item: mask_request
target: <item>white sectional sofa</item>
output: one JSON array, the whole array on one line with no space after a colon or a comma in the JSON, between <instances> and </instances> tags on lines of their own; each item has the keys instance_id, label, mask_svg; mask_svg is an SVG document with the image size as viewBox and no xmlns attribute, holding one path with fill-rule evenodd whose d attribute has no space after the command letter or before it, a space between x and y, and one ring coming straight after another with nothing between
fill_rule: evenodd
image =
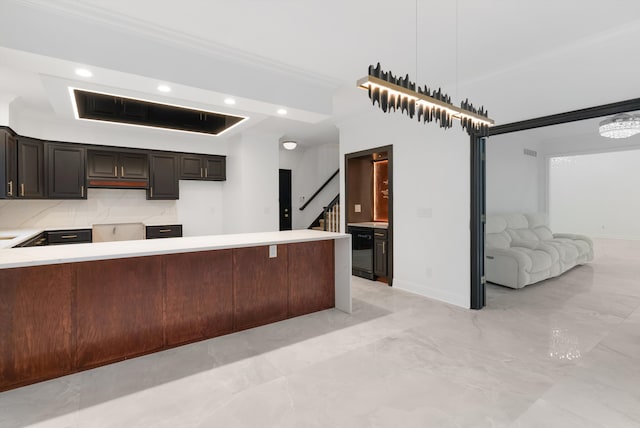
<instances>
[{"instance_id":1,"label":"white sectional sofa","mask_svg":"<svg viewBox=\"0 0 640 428\"><path fill-rule=\"evenodd\" d=\"M485 227L485 276L487 281L513 288L518 288L559 275L573 267L593 260L593 242L588 236L560 233L552 233L548 226L548 220L546 214L509 214L488 216Z\"/></svg>"}]
</instances>

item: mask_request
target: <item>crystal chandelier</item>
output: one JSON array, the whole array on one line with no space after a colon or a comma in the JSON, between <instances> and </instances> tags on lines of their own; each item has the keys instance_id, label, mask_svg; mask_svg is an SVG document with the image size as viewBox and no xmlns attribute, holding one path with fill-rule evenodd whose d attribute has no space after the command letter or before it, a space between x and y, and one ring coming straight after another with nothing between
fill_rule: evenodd
<instances>
[{"instance_id":1,"label":"crystal chandelier","mask_svg":"<svg viewBox=\"0 0 640 428\"><path fill-rule=\"evenodd\" d=\"M636 114L632 115L622 113L624 114L618 114L599 123L599 132L601 136L609 138L627 138L639 133L640 133L640 115Z\"/></svg>"}]
</instances>

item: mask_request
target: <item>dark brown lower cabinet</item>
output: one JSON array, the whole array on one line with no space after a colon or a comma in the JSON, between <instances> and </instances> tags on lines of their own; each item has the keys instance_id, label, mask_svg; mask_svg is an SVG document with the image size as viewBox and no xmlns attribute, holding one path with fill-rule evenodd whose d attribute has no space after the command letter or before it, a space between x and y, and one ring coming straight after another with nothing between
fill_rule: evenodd
<instances>
[{"instance_id":1,"label":"dark brown lower cabinet","mask_svg":"<svg viewBox=\"0 0 640 428\"><path fill-rule=\"evenodd\" d=\"M235 307L235 327L237 331L286 319L288 315L287 255L287 245L277 245L277 257L270 257L269 246L265 246L233 249Z\"/></svg>"},{"instance_id":2,"label":"dark brown lower cabinet","mask_svg":"<svg viewBox=\"0 0 640 428\"><path fill-rule=\"evenodd\" d=\"M8 386L19 386L67 374L72 370L75 344L72 315L73 271L71 264L56 265L0 270L0 391Z\"/></svg>"},{"instance_id":3,"label":"dark brown lower cabinet","mask_svg":"<svg viewBox=\"0 0 640 428\"><path fill-rule=\"evenodd\" d=\"M333 241L315 241L313 242L288 244L289 312L289 316L297 316L331 308L335 303L334 245Z\"/></svg>"},{"instance_id":4,"label":"dark brown lower cabinet","mask_svg":"<svg viewBox=\"0 0 640 428\"><path fill-rule=\"evenodd\" d=\"M331 240L277 245L277 257L270 257L269 246L264 246L95 261L0 270L0 391L64 375L183 344L213 337L332 307L334 303L334 242Z\"/></svg>"},{"instance_id":5,"label":"dark brown lower cabinet","mask_svg":"<svg viewBox=\"0 0 640 428\"><path fill-rule=\"evenodd\" d=\"M217 336L228 333L233 332L233 288L232 265L232 250L221 250L204 252L177 254L165 256L166 270L166 335L167 345L171 346Z\"/></svg>"},{"instance_id":6,"label":"dark brown lower cabinet","mask_svg":"<svg viewBox=\"0 0 640 428\"><path fill-rule=\"evenodd\" d=\"M78 263L76 267L77 285L77 368L88 368L161 349L164 345L163 328L163 281L161 257L139 257L135 258L95 261Z\"/></svg>"},{"instance_id":7,"label":"dark brown lower cabinet","mask_svg":"<svg viewBox=\"0 0 640 428\"><path fill-rule=\"evenodd\" d=\"M378 277L388 277L388 245L387 230L374 229L374 275Z\"/></svg>"}]
</instances>

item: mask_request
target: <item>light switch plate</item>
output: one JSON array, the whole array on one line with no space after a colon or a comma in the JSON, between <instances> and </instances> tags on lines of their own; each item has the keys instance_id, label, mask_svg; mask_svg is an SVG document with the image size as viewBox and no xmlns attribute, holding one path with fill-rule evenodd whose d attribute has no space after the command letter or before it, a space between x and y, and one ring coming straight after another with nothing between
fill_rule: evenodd
<instances>
[{"instance_id":1,"label":"light switch plate","mask_svg":"<svg viewBox=\"0 0 640 428\"><path fill-rule=\"evenodd\" d=\"M354 209L354 210L356 213L360 213L361 211L361 204L355 204Z\"/></svg>"},{"instance_id":2,"label":"light switch plate","mask_svg":"<svg viewBox=\"0 0 640 428\"><path fill-rule=\"evenodd\" d=\"M269 257L272 258L276 258L277 256L277 245L270 245L269 248Z\"/></svg>"}]
</instances>

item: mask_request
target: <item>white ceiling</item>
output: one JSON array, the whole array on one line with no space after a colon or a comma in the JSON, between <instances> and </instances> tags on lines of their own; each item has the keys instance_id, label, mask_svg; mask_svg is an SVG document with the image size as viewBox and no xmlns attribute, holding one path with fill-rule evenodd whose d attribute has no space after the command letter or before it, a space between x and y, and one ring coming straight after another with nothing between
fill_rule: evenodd
<instances>
[{"instance_id":1,"label":"white ceiling","mask_svg":"<svg viewBox=\"0 0 640 428\"><path fill-rule=\"evenodd\" d=\"M232 1L188 0L174 2L115 0L0 0L0 47L0 92L21 96L36 108L43 109L52 102L40 75L76 80L60 66L84 63L106 71L94 84L152 93L160 78L184 90L171 95L187 102L223 107L220 100L228 94L245 99L244 111L257 115L256 126L276 133L305 135L311 142L314 135L336 135L331 118L337 112L370 108L366 96L341 97L354 105L326 109L326 100L338 91L354 91L355 81L366 74L367 65L380 61L383 67L431 86L442 86L456 102L467 97L476 105L485 105L498 124L638 97L640 89L635 83L640 71L640 57L635 53L634 42L640 39L640 3L636 0L613 0L606 2L541 0L533 2L496 0L419 1L411 0L325 0L321 2L286 0L236 0ZM292 113L289 120L281 120L272 111L283 103ZM223 77L210 82L203 78L219 71ZM168 58L161 58L157 46L167 46ZM23 51L42 59L36 62L25 53L21 59L14 54ZM216 67L207 68L206 60L216 59ZM60 26L51 27L52 15ZM148 90L140 83L148 79Z\"/></svg>"}]
</instances>

